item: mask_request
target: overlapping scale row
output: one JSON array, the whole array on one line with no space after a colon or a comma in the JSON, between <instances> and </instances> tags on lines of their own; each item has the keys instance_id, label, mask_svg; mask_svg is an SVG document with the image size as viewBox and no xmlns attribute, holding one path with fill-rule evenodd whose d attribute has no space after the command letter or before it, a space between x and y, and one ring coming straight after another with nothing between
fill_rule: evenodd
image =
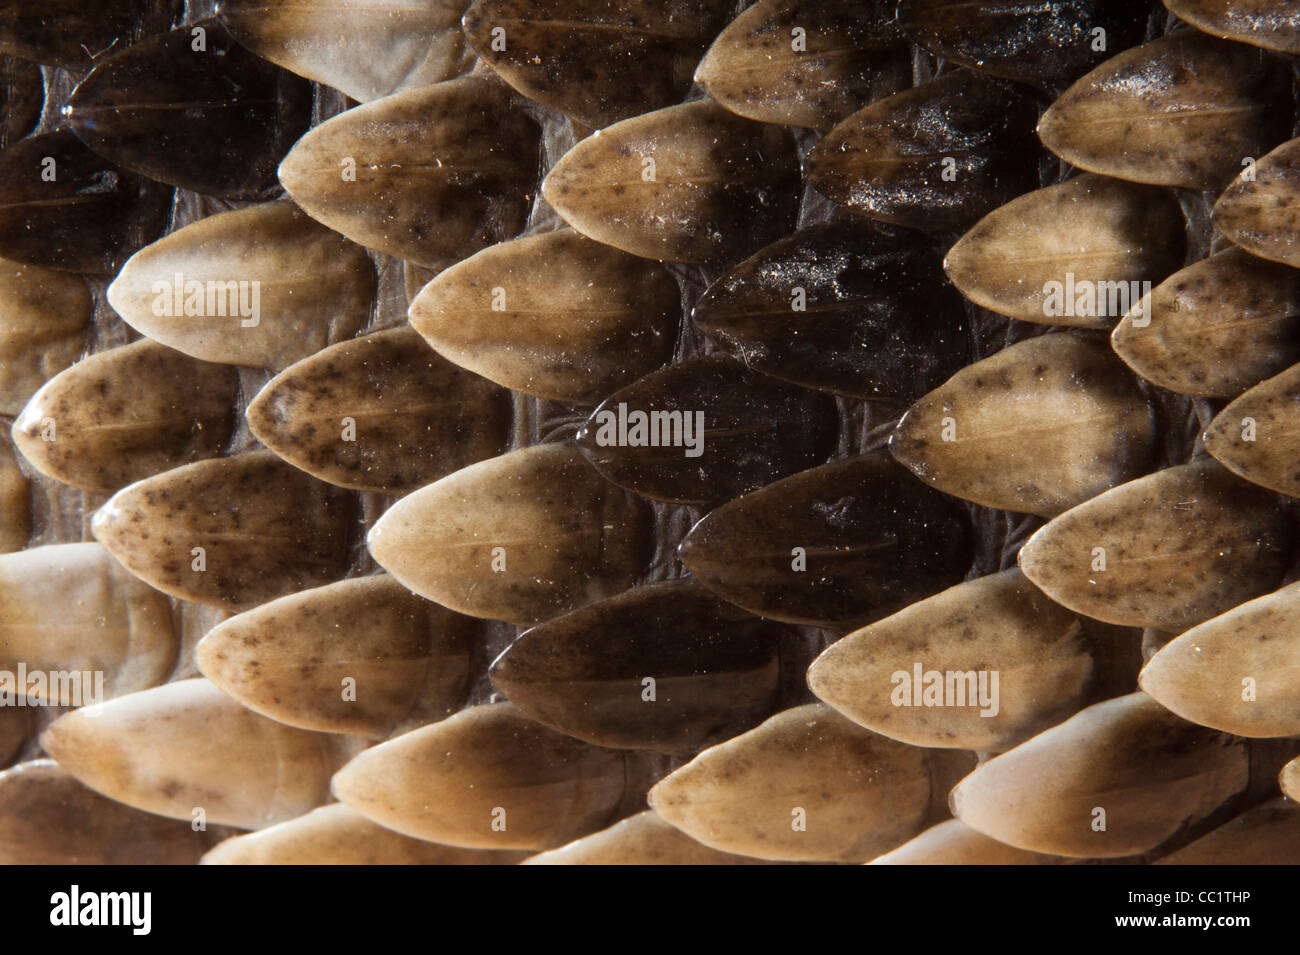
<instances>
[{"instance_id":1,"label":"overlapping scale row","mask_svg":"<svg viewBox=\"0 0 1300 955\"><path fill-rule=\"evenodd\" d=\"M1300 494L1300 150L1292 69L1300 22L1281 0L871 0L760 0L742 11L698 0L228 0L204 20L173 4L0 1L0 508L0 861L117 864L1065 864L1102 860L1180 865L1300 862L1300 657L1295 504Z\"/></svg>"}]
</instances>

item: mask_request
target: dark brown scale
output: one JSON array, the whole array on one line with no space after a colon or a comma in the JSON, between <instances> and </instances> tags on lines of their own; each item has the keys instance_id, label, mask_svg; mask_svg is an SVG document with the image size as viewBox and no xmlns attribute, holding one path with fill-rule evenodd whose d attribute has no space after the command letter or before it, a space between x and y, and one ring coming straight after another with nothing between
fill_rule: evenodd
<instances>
[{"instance_id":1,"label":"dark brown scale","mask_svg":"<svg viewBox=\"0 0 1300 955\"><path fill-rule=\"evenodd\" d=\"M954 62L996 76L1059 89L1118 52L1141 41L1148 17L1148 5L1132 0L900 0L897 21L903 32L925 49ZM1104 49L1094 49L1100 38L1093 32L1099 28L1105 31Z\"/></svg>"},{"instance_id":2,"label":"dark brown scale","mask_svg":"<svg viewBox=\"0 0 1300 955\"><path fill-rule=\"evenodd\" d=\"M0 54L0 148L10 145L30 133L39 121L44 102L44 81L40 68L33 63Z\"/></svg>"},{"instance_id":3,"label":"dark brown scale","mask_svg":"<svg viewBox=\"0 0 1300 955\"><path fill-rule=\"evenodd\" d=\"M99 63L73 91L65 111L68 126L96 152L155 180L221 198L255 198L275 183L277 165L310 123L311 90L309 82L270 64L238 46L222 24L209 19L139 43ZM196 50L195 30L202 30L203 49Z\"/></svg>"},{"instance_id":4,"label":"dark brown scale","mask_svg":"<svg viewBox=\"0 0 1300 955\"><path fill-rule=\"evenodd\" d=\"M91 151L67 129L28 138L0 151L0 256L21 262L65 270L111 275L136 250L156 238L165 228L173 190L142 178Z\"/></svg>"},{"instance_id":5,"label":"dark brown scale","mask_svg":"<svg viewBox=\"0 0 1300 955\"><path fill-rule=\"evenodd\" d=\"M0 863L12 865L189 865L197 863L202 854L230 833L218 825L199 832L184 822L138 810L93 791L48 758L23 762L0 775ZM4 714L21 714L25 720L31 708L5 708Z\"/></svg>"},{"instance_id":6,"label":"dark brown scale","mask_svg":"<svg viewBox=\"0 0 1300 955\"><path fill-rule=\"evenodd\" d=\"M971 560L969 525L964 509L923 485L882 451L811 469L731 502L710 513L695 526L679 548L681 561L702 584L735 604L769 618L847 629L879 618L963 580Z\"/></svg>"},{"instance_id":7,"label":"dark brown scale","mask_svg":"<svg viewBox=\"0 0 1300 955\"><path fill-rule=\"evenodd\" d=\"M935 251L917 234L867 222L817 224L760 251L713 284L695 306L694 319L702 330L753 369L804 386L856 397L910 401L955 373L970 357L967 321L962 299L943 276Z\"/></svg>"},{"instance_id":8,"label":"dark brown scale","mask_svg":"<svg viewBox=\"0 0 1300 955\"><path fill-rule=\"evenodd\" d=\"M1164 0L1166 7L1179 18L1210 34L1284 53L1300 54L1300 7L1292 0Z\"/></svg>"},{"instance_id":9,"label":"dark brown scale","mask_svg":"<svg viewBox=\"0 0 1300 955\"><path fill-rule=\"evenodd\" d=\"M601 746L689 753L749 729L770 713L779 687L778 641L786 628L756 618L724 602L689 579L640 587L526 630L491 666L492 683L527 714L566 734ZM648 700L645 678L653 678L653 700Z\"/></svg>"},{"instance_id":10,"label":"dark brown scale","mask_svg":"<svg viewBox=\"0 0 1300 955\"><path fill-rule=\"evenodd\" d=\"M693 71L708 44L724 25L727 11L721 5L704 0L629 0L623 3L595 0L479 0L471 5L462 22L470 44L501 78L522 94L595 128L679 101L691 85Z\"/></svg>"},{"instance_id":11,"label":"dark brown scale","mask_svg":"<svg viewBox=\"0 0 1300 955\"><path fill-rule=\"evenodd\" d=\"M35 710L27 707L6 707L0 710L0 765L7 765L25 744L28 738L35 730ZM0 787L2 787L4 777L0 777Z\"/></svg>"},{"instance_id":12,"label":"dark brown scale","mask_svg":"<svg viewBox=\"0 0 1300 955\"><path fill-rule=\"evenodd\" d=\"M806 391L748 370L742 362L721 355L689 360L650 374L606 399L577 434L577 442L583 453L608 480L652 499L682 503L703 503L727 500L824 461L835 447L838 426L834 401L827 395ZM686 456L691 448L679 443L666 446L638 446L604 443L623 439L604 422L619 416L619 405L626 405L628 438L634 438L632 412L678 412L695 427L698 412L703 414L702 448L699 456ZM701 433L692 430L692 442L701 442ZM652 429L662 438L662 430L647 427L646 439ZM684 427L678 437L686 439Z\"/></svg>"},{"instance_id":13,"label":"dark brown scale","mask_svg":"<svg viewBox=\"0 0 1300 955\"><path fill-rule=\"evenodd\" d=\"M809 184L836 202L875 219L929 231L961 229L993 209L1037 186L1040 148L1034 132L1038 107L1029 99L1008 86L964 71L959 71L869 105L840 123L813 150L805 163Z\"/></svg>"},{"instance_id":14,"label":"dark brown scale","mask_svg":"<svg viewBox=\"0 0 1300 955\"><path fill-rule=\"evenodd\" d=\"M180 0L0 0L0 51L38 63L77 69L87 67L93 59L121 50L140 35L169 28L185 6Z\"/></svg>"}]
</instances>

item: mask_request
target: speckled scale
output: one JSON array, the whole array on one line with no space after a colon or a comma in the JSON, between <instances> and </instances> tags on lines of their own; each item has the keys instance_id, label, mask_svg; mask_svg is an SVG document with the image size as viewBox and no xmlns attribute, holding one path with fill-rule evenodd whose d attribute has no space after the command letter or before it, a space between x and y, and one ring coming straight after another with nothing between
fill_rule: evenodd
<instances>
[{"instance_id":1,"label":"speckled scale","mask_svg":"<svg viewBox=\"0 0 1300 955\"><path fill-rule=\"evenodd\" d=\"M747 369L740 360L718 355L684 361L653 373L611 395L596 410L576 435L578 446L599 472L612 482L655 500L684 503L717 502L754 490L787 475L824 461L834 448L838 428L834 402L826 395L801 389ZM678 413L681 426L663 438L663 419L650 419L653 412ZM636 420L644 420L638 433Z\"/></svg>"},{"instance_id":2,"label":"speckled scale","mask_svg":"<svg viewBox=\"0 0 1300 955\"><path fill-rule=\"evenodd\" d=\"M521 861L530 854L521 850L476 850L449 846L408 837L376 824L341 803L330 803L296 818L256 832L225 840L206 854L201 861L203 865L385 865L510 865Z\"/></svg>"},{"instance_id":3,"label":"speckled scale","mask_svg":"<svg viewBox=\"0 0 1300 955\"><path fill-rule=\"evenodd\" d=\"M818 657L808 671L809 688L818 697L861 726L914 745L1002 752L1071 715L1082 707L1094 675L1093 653L1075 614L1053 603L1015 568L961 583L837 640ZM914 677L918 662L923 671L977 673L976 688L966 691L965 706L937 707L912 705L923 692L923 681ZM997 684L990 675L977 676L990 667L997 668ZM901 685L895 674L906 673L910 682Z\"/></svg>"},{"instance_id":4,"label":"speckled scale","mask_svg":"<svg viewBox=\"0 0 1300 955\"><path fill-rule=\"evenodd\" d=\"M317 352L333 341L349 338L370 319L376 291L376 272L365 250L310 218L290 201L277 200L212 215L178 229L131 256L106 291L108 302L127 324L156 341L204 361L277 369Z\"/></svg>"},{"instance_id":5,"label":"speckled scale","mask_svg":"<svg viewBox=\"0 0 1300 955\"><path fill-rule=\"evenodd\" d=\"M177 663L179 640L167 597L133 577L104 547L92 541L39 546L0 556L0 620L4 620L4 638L0 645L0 670L13 675L23 663L32 673L84 673L80 682L51 679L28 694L49 704L78 705L94 703L162 683Z\"/></svg>"},{"instance_id":6,"label":"speckled scale","mask_svg":"<svg viewBox=\"0 0 1300 955\"><path fill-rule=\"evenodd\" d=\"M275 183L275 166L308 126L311 98L309 83L259 58L238 45L219 21L207 20L142 41L102 61L75 88L64 111L67 126L94 151L151 179L222 198L253 198ZM196 49L195 29L203 31L203 49Z\"/></svg>"},{"instance_id":7,"label":"speckled scale","mask_svg":"<svg viewBox=\"0 0 1300 955\"><path fill-rule=\"evenodd\" d=\"M1290 135L1291 76L1282 61L1257 49L1219 40L1194 31L1180 31L1118 54L1076 82L1044 113L1037 130L1048 148L1076 167L1133 181L1201 190L1221 189L1241 171L1245 157L1258 158Z\"/></svg>"},{"instance_id":8,"label":"speckled scale","mask_svg":"<svg viewBox=\"0 0 1300 955\"><path fill-rule=\"evenodd\" d=\"M447 717L465 702L482 634L479 623L417 597L386 573L353 578L287 595L223 621L205 635L195 648L195 660L202 673L242 704L277 721L310 730L383 739L397 730ZM346 685L356 690L350 695L341 691Z\"/></svg>"},{"instance_id":9,"label":"speckled scale","mask_svg":"<svg viewBox=\"0 0 1300 955\"><path fill-rule=\"evenodd\" d=\"M1300 756L1285 765L1279 775L1279 784L1283 792L1292 800L1300 801Z\"/></svg>"},{"instance_id":10,"label":"speckled scale","mask_svg":"<svg viewBox=\"0 0 1300 955\"><path fill-rule=\"evenodd\" d=\"M33 467L52 478L86 490L111 493L128 484L167 469L219 454L233 431L233 407L239 387L238 373L231 367L202 362L147 339L92 355L48 381L26 406L13 424L14 441Z\"/></svg>"},{"instance_id":11,"label":"speckled scale","mask_svg":"<svg viewBox=\"0 0 1300 955\"><path fill-rule=\"evenodd\" d=\"M1137 373L1158 386L1183 394L1229 398L1300 361L1300 270L1261 259L1231 247L1175 273L1153 289L1144 309L1133 309L1116 327L1111 337L1114 350Z\"/></svg>"},{"instance_id":12,"label":"speckled scale","mask_svg":"<svg viewBox=\"0 0 1300 955\"><path fill-rule=\"evenodd\" d=\"M498 0L476 0L462 19L466 37L479 56L515 90L590 127L598 127L678 102L690 86L693 69L711 39L724 26L727 10L707 0Z\"/></svg>"},{"instance_id":13,"label":"speckled scale","mask_svg":"<svg viewBox=\"0 0 1300 955\"><path fill-rule=\"evenodd\" d=\"M961 228L1038 184L1039 147L1033 133L1038 108L1031 99L1010 86L961 69L873 103L843 120L816 145L806 162L809 183L820 192L849 209L875 219L929 231L946 231Z\"/></svg>"},{"instance_id":14,"label":"speckled scale","mask_svg":"<svg viewBox=\"0 0 1300 955\"><path fill-rule=\"evenodd\" d=\"M509 393L481 377L457 367L430 349L413 328L401 327L338 343L292 365L267 383L249 404L246 413L251 431L270 449L290 463L327 482L352 489L401 495L505 450L511 419Z\"/></svg>"},{"instance_id":15,"label":"speckled scale","mask_svg":"<svg viewBox=\"0 0 1300 955\"><path fill-rule=\"evenodd\" d=\"M70 130L62 129L26 138L0 151L0 255L20 262L57 269L111 275L137 249L156 238L166 226L173 190L144 178L91 151Z\"/></svg>"},{"instance_id":16,"label":"speckled scale","mask_svg":"<svg viewBox=\"0 0 1300 955\"><path fill-rule=\"evenodd\" d=\"M170 595L228 610L242 610L291 592L337 579L346 571L353 502L346 495L279 460L268 451L252 451L233 457L196 462L140 481L119 491L93 515L91 531L130 571Z\"/></svg>"},{"instance_id":17,"label":"speckled scale","mask_svg":"<svg viewBox=\"0 0 1300 955\"><path fill-rule=\"evenodd\" d=\"M1294 497L1300 496L1300 366L1296 365L1254 386L1225 407L1211 422L1203 435L1206 451L1231 471L1254 484Z\"/></svg>"},{"instance_id":18,"label":"speckled scale","mask_svg":"<svg viewBox=\"0 0 1300 955\"><path fill-rule=\"evenodd\" d=\"M798 385L863 398L906 401L953 374L969 358L969 334L962 300L940 271L938 254L917 234L864 222L842 222L813 225L766 247L716 281L696 303L693 320L708 335L751 368Z\"/></svg>"},{"instance_id":19,"label":"speckled scale","mask_svg":"<svg viewBox=\"0 0 1300 955\"><path fill-rule=\"evenodd\" d=\"M1147 5L1129 0L901 0L898 10L898 23L903 32L926 49L953 62L981 70L992 75L1060 89L1102 61L1141 40L1147 19ZM1105 32L1104 45L1095 32L1098 28Z\"/></svg>"},{"instance_id":20,"label":"speckled scale","mask_svg":"<svg viewBox=\"0 0 1300 955\"><path fill-rule=\"evenodd\" d=\"M348 110L313 128L295 144L279 168L279 179L288 193L311 217L360 244L429 267L445 267L446 260L458 260L490 244L513 237L523 229L534 194L540 158L540 130L536 122L513 103L508 88L494 78L474 75L394 94Z\"/></svg>"},{"instance_id":21,"label":"speckled scale","mask_svg":"<svg viewBox=\"0 0 1300 955\"><path fill-rule=\"evenodd\" d=\"M1169 468L1116 487L1056 517L1037 532L1019 552L1019 565L1027 577L1053 600L1077 612L1110 623L1179 632L1279 586L1291 557L1295 536L1274 495L1240 480L1212 459L1203 458L1188 464Z\"/></svg>"},{"instance_id":22,"label":"speckled scale","mask_svg":"<svg viewBox=\"0 0 1300 955\"><path fill-rule=\"evenodd\" d=\"M779 685L778 640L785 629L736 609L688 579L644 586L561 616L524 632L491 665L492 684L525 713L566 734L601 746L688 753L748 729L765 717L775 703ZM652 679L653 699L647 699L646 677Z\"/></svg>"},{"instance_id":23,"label":"speckled scale","mask_svg":"<svg viewBox=\"0 0 1300 955\"><path fill-rule=\"evenodd\" d=\"M1219 232L1250 254L1300 268L1300 204L1295 200L1300 187L1300 137L1282 144L1249 167L1221 194L1214 207L1214 223Z\"/></svg>"},{"instance_id":24,"label":"speckled scale","mask_svg":"<svg viewBox=\"0 0 1300 955\"><path fill-rule=\"evenodd\" d=\"M950 819L925 831L897 848L871 861L869 865L969 865L973 866L1044 865L1057 865L1068 861L1062 857L1030 852L1010 846L984 835L957 819Z\"/></svg>"},{"instance_id":25,"label":"speckled scale","mask_svg":"<svg viewBox=\"0 0 1300 955\"><path fill-rule=\"evenodd\" d=\"M1157 865L1232 866L1267 865L1272 866L1294 865L1300 857L1300 808L1293 799L1275 798L1265 803L1254 806L1235 818L1175 852L1158 860Z\"/></svg>"},{"instance_id":26,"label":"speckled scale","mask_svg":"<svg viewBox=\"0 0 1300 955\"><path fill-rule=\"evenodd\" d=\"M1014 344L965 368L909 408L891 436L889 446L894 457L935 488L988 507L1051 516L1144 473L1154 463L1156 434L1154 410L1135 379L1102 340L1069 333L1051 333Z\"/></svg>"},{"instance_id":27,"label":"speckled scale","mask_svg":"<svg viewBox=\"0 0 1300 955\"><path fill-rule=\"evenodd\" d=\"M766 861L716 850L706 846L666 822L651 811L647 810L623 820L610 827L556 849L532 856L523 864L534 865L763 865Z\"/></svg>"},{"instance_id":28,"label":"speckled scale","mask_svg":"<svg viewBox=\"0 0 1300 955\"><path fill-rule=\"evenodd\" d=\"M728 600L767 618L844 628L882 617L961 580L970 564L969 523L963 510L916 480L881 451L807 470L722 505L698 522L679 547L682 563L703 585Z\"/></svg>"}]
</instances>

